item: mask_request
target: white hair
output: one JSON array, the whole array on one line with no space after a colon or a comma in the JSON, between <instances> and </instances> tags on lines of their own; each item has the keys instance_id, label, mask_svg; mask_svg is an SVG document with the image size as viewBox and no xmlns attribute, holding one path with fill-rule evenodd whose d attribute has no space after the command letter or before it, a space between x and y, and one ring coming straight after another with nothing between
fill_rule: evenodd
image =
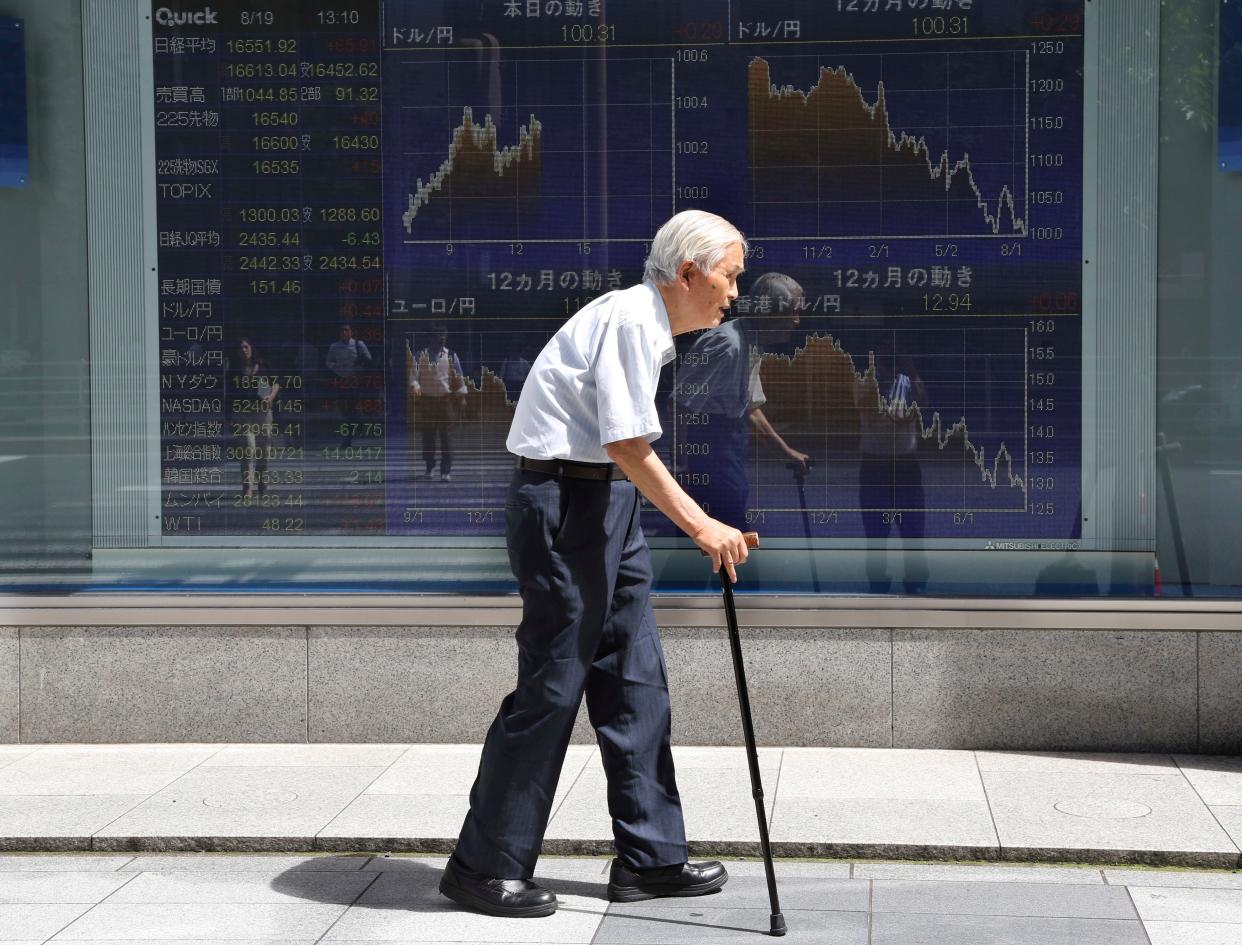
<instances>
[{"instance_id":1,"label":"white hair","mask_svg":"<svg viewBox=\"0 0 1242 945\"><path fill-rule=\"evenodd\" d=\"M675 215L662 225L654 237L644 267L644 278L661 285L676 282L678 271L685 261L693 262L703 273L710 273L720 262L731 244L740 243L744 252L747 244L739 230L722 217L701 210L686 210Z\"/></svg>"}]
</instances>

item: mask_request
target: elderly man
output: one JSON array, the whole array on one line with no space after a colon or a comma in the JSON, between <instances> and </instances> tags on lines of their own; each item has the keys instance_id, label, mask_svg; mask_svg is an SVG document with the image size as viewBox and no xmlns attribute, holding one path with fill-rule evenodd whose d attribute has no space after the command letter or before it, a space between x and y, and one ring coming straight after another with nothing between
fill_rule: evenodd
<instances>
[{"instance_id":1,"label":"elderly man","mask_svg":"<svg viewBox=\"0 0 1242 945\"><path fill-rule=\"evenodd\" d=\"M661 368L674 357L674 335L720 325L737 293L737 279L744 267L745 239L726 219L700 211L685 211L666 222L653 239L642 284L597 298L568 320L539 354L524 384L506 446L518 457L506 505L507 547L523 601L517 686L504 700L488 733L462 833L440 883L440 892L461 905L498 917L550 916L558 905L554 894L531 881L578 707L584 693L605 769L617 857L612 863L608 892L613 901L705 894L721 888L728 877L720 862L690 864L670 745L670 708L662 650L650 602L652 575L648 548L639 524L641 492L734 579L748 552L741 532L708 516L678 484L649 445L662 434L654 399Z\"/></svg>"}]
</instances>

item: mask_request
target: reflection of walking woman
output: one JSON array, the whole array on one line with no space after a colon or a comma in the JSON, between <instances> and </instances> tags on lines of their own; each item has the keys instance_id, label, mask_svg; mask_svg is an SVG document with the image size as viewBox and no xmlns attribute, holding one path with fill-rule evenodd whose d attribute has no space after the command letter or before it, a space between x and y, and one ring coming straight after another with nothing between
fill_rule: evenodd
<instances>
[{"instance_id":1,"label":"reflection of walking woman","mask_svg":"<svg viewBox=\"0 0 1242 945\"><path fill-rule=\"evenodd\" d=\"M254 495L256 486L260 494L266 491L265 475L272 445L273 423L272 405L281 388L255 350L250 339L243 337L239 341L228 378L227 406L233 434L242 441L240 464L243 497L249 498Z\"/></svg>"}]
</instances>

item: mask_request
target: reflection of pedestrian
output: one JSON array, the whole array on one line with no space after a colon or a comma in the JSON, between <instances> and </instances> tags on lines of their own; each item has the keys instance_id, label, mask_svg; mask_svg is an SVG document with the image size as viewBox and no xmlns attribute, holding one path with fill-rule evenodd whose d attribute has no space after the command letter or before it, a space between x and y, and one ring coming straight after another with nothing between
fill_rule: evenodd
<instances>
[{"instance_id":1,"label":"reflection of pedestrian","mask_svg":"<svg viewBox=\"0 0 1242 945\"><path fill-rule=\"evenodd\" d=\"M524 352L507 355L503 362L498 375L506 389L506 395L510 401L516 402L531 368L531 360Z\"/></svg>"},{"instance_id":2,"label":"reflection of pedestrian","mask_svg":"<svg viewBox=\"0 0 1242 945\"><path fill-rule=\"evenodd\" d=\"M680 359L675 394L678 413L689 413L694 418L679 428L687 490L713 517L739 528L745 524L750 484L748 469L749 437L753 434L803 475L809 468L809 456L791 447L772 426L762 408L767 400L760 377L764 345L787 341L791 332L799 326L804 297L802 287L793 279L780 273L766 273L755 282L750 293L752 317L738 318L700 334Z\"/></svg>"},{"instance_id":3,"label":"reflection of pedestrian","mask_svg":"<svg viewBox=\"0 0 1242 945\"><path fill-rule=\"evenodd\" d=\"M441 881L440 891L463 906L502 916L547 916L557 908L556 896L531 881L567 745L584 693L605 769L617 857L611 865L608 896L615 901L705 894L721 888L728 877L721 863L688 864L683 818L673 765L667 675L650 601L651 557L640 524L640 491L733 578L748 554L741 532L707 516L679 486L649 444L662 434L654 401L660 370L674 355L674 335L717 325L735 294L745 252L740 233L723 219L700 211L685 211L666 223L653 239L644 284L603 295L569 319L538 356L521 394L506 445L519 458L506 503L507 545L522 599L517 682L488 732L461 835Z\"/></svg>"},{"instance_id":4,"label":"reflection of pedestrian","mask_svg":"<svg viewBox=\"0 0 1242 945\"><path fill-rule=\"evenodd\" d=\"M360 377L373 359L364 341L353 337L352 326L346 322L339 327L339 339L328 348L325 360L326 365L336 376L338 408L341 418L342 446L350 446L359 422Z\"/></svg>"},{"instance_id":5,"label":"reflection of pedestrian","mask_svg":"<svg viewBox=\"0 0 1242 945\"><path fill-rule=\"evenodd\" d=\"M226 410L232 433L242 442L240 460L243 498L252 498L256 488L261 495L266 491L267 466L271 451L274 428L273 403L280 390L278 381L255 351L250 338L241 337L227 375Z\"/></svg>"},{"instance_id":6,"label":"reflection of pedestrian","mask_svg":"<svg viewBox=\"0 0 1242 945\"><path fill-rule=\"evenodd\" d=\"M926 407L926 387L911 357L886 358L872 355L872 369L855 386L855 405L859 411L860 439L859 491L864 530L868 538L886 543L895 525L903 541L922 537L924 533L924 489L919 451L922 437L920 414ZM905 591L920 592L927 582L927 564L918 548L905 547ZM870 551L867 558L868 579L872 593L888 593L892 580L886 568L886 555L882 547Z\"/></svg>"},{"instance_id":7,"label":"reflection of pedestrian","mask_svg":"<svg viewBox=\"0 0 1242 945\"><path fill-rule=\"evenodd\" d=\"M437 443L439 447L440 479L450 481L453 458L452 441L452 427L456 414L464 408L467 395L467 388L458 355L447 347L447 329L437 325L431 330L435 341L418 353L410 386L417 399L415 422L421 434L425 470L420 478L430 477L437 461Z\"/></svg>"}]
</instances>

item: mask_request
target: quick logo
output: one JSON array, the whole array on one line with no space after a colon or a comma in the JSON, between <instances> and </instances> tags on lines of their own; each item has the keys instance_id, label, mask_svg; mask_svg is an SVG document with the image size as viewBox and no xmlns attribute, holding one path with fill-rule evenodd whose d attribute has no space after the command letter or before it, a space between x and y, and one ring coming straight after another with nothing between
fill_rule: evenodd
<instances>
[{"instance_id":1,"label":"quick logo","mask_svg":"<svg viewBox=\"0 0 1242 945\"><path fill-rule=\"evenodd\" d=\"M156 9L154 16L156 23L165 27L218 25L218 12L209 7L197 12L183 11L175 11L167 6Z\"/></svg>"}]
</instances>

